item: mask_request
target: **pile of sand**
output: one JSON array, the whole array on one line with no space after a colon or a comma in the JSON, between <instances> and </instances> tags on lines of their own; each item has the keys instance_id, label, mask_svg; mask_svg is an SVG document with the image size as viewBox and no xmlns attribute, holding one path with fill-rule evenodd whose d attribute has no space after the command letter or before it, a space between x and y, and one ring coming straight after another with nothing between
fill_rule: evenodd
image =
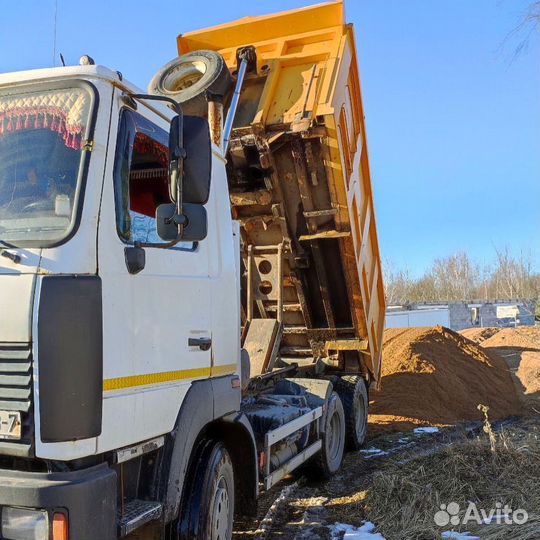
<instances>
[{"instance_id":1,"label":"pile of sand","mask_svg":"<svg viewBox=\"0 0 540 540\"><path fill-rule=\"evenodd\" d=\"M492 332L492 336L481 343L485 347L505 347L527 349L540 351L540 327L534 326L524 326L513 328L485 328L484 331Z\"/></svg>"},{"instance_id":2,"label":"pile of sand","mask_svg":"<svg viewBox=\"0 0 540 540\"><path fill-rule=\"evenodd\" d=\"M515 328L496 328L470 329L462 331L463 335L478 342L481 346L491 354L496 354L505 360L513 375L518 394L525 404L535 406L535 401L540 403L540 328L523 326Z\"/></svg>"},{"instance_id":3,"label":"pile of sand","mask_svg":"<svg viewBox=\"0 0 540 540\"><path fill-rule=\"evenodd\" d=\"M372 392L370 423L376 428L409 429L417 425L450 425L465 421L481 420L483 416L477 407L480 403L490 407L489 416L493 420L520 414L521 406L507 365L498 355L490 353L472 341L446 328L439 326L432 328L389 329L385 331L383 349L382 390Z\"/></svg>"},{"instance_id":4,"label":"pile of sand","mask_svg":"<svg viewBox=\"0 0 540 540\"><path fill-rule=\"evenodd\" d=\"M481 343L489 339L501 330L500 328L486 327L488 328L472 328L466 329L460 332L464 336L469 339L477 343Z\"/></svg>"}]
</instances>

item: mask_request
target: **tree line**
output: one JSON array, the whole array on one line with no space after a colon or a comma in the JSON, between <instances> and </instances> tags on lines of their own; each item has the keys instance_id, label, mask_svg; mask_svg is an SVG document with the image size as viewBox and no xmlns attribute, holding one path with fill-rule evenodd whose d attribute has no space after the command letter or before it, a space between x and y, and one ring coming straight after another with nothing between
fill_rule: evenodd
<instances>
[{"instance_id":1,"label":"tree line","mask_svg":"<svg viewBox=\"0 0 540 540\"><path fill-rule=\"evenodd\" d=\"M398 268L389 261L383 263L387 305L400 305L412 302L467 301L478 300L511 299L536 300L540 299L540 274L530 255L515 254L507 247L503 249L495 249L496 255L493 263L481 264L476 261L466 252L460 252L446 257L435 259L430 268L419 278L412 277L408 269Z\"/></svg>"}]
</instances>

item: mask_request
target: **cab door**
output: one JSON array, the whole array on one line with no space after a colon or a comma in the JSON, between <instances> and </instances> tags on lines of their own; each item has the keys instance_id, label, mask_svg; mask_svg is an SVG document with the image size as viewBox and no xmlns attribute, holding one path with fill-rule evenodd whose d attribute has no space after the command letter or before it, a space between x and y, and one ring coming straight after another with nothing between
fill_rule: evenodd
<instances>
[{"instance_id":1,"label":"cab door","mask_svg":"<svg viewBox=\"0 0 540 540\"><path fill-rule=\"evenodd\" d=\"M169 121L140 102L137 111L121 106L118 98L118 126L112 125L102 202L98 241L98 263L103 293L104 379L103 429L98 441L98 453L172 431L182 401L192 381L210 376L212 354L211 296L209 248L212 232L201 243L182 243L167 249L156 247L137 248L137 242L164 243L156 233L155 210L159 204L170 202L168 187L168 139Z\"/></svg>"}]
</instances>

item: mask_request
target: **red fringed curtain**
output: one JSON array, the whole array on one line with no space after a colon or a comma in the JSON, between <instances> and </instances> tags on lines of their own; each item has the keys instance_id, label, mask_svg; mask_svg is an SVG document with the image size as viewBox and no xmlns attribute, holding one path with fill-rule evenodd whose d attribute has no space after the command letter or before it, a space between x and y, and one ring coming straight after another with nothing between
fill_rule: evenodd
<instances>
[{"instance_id":1,"label":"red fringed curtain","mask_svg":"<svg viewBox=\"0 0 540 540\"><path fill-rule=\"evenodd\" d=\"M168 148L144 133L138 132L136 135L134 143L134 151L140 154L147 154L154 155L165 169L168 167L169 157L169 152Z\"/></svg>"},{"instance_id":2,"label":"red fringed curtain","mask_svg":"<svg viewBox=\"0 0 540 540\"><path fill-rule=\"evenodd\" d=\"M168 177L167 170L169 158L169 152L168 147L160 143L144 133L138 132L135 137L133 149L135 153L145 156L143 161L153 162L158 161L164 174L154 178L150 181L134 181L130 179L130 208L134 211L150 217L154 217L157 205L164 201L168 201ZM150 168L154 169L155 165L148 164Z\"/></svg>"},{"instance_id":3,"label":"red fringed curtain","mask_svg":"<svg viewBox=\"0 0 540 540\"><path fill-rule=\"evenodd\" d=\"M61 135L66 146L75 150L81 150L83 145L83 126L70 124L67 123L67 112L61 108L44 106L43 107L21 108L13 108L0 113L0 137L5 133L28 130L39 129L48 129Z\"/></svg>"}]
</instances>

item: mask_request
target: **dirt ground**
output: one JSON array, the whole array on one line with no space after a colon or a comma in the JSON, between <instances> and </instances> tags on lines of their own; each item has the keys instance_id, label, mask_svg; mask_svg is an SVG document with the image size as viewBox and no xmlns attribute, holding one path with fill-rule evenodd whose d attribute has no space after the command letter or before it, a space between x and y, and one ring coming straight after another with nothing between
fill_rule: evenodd
<instances>
[{"instance_id":1,"label":"dirt ground","mask_svg":"<svg viewBox=\"0 0 540 540\"><path fill-rule=\"evenodd\" d=\"M250 527L238 524L235 539L279 540L439 540L450 531L469 531L472 535L457 538L491 540L538 540L540 533L540 418L536 416L493 425L494 447L490 446L490 437L478 426L444 428L435 433L385 434L371 440L364 451L347 454L341 473L328 482L309 482L302 478L272 493L273 506L263 497L261 515L258 522ZM472 501L481 509L497 508L497 502L528 511L528 522L520 526L494 522L439 526L433 519L443 504L457 503L463 511ZM372 526L371 535L361 533Z\"/></svg>"},{"instance_id":2,"label":"dirt ground","mask_svg":"<svg viewBox=\"0 0 540 540\"><path fill-rule=\"evenodd\" d=\"M443 503L457 502L462 508L472 501L489 508L499 502L517 505L529 511L529 520L523 526L510 528L499 523L466 526L472 535L458 538L538 540L540 536L540 416L535 405L539 393L538 356L540 352L538 329L482 329L459 334L441 327L385 331L382 389L371 394L370 433L364 450L346 454L341 473L328 482L309 481L302 477L288 479L261 497L258 519L236 523L234 539L275 540L436 540L451 529L465 530L462 526L441 528L434 523L433 517ZM491 428L483 432L484 418L478 404L488 405Z\"/></svg>"}]
</instances>

